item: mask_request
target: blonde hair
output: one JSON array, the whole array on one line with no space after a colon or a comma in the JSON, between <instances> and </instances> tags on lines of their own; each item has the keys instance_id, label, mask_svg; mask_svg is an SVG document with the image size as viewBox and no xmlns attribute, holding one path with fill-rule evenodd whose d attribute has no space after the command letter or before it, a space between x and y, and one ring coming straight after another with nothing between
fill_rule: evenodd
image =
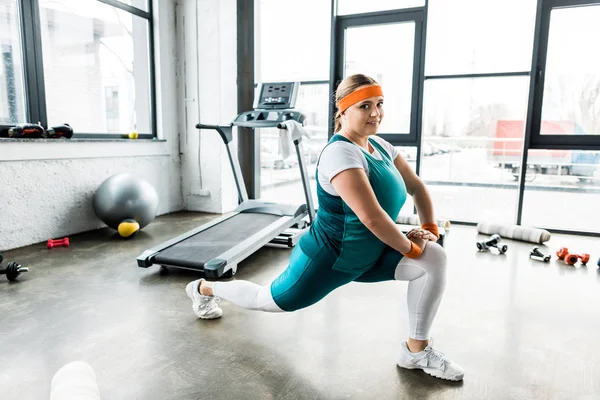
<instances>
[{"instance_id":1,"label":"blonde hair","mask_svg":"<svg viewBox=\"0 0 600 400\"><path fill-rule=\"evenodd\" d=\"M335 99L336 107L340 100L353 92L359 88L363 86L378 84L376 80L372 78L362 74L355 74L347 77L339 84L336 90ZM335 114L334 121L334 132L339 132L341 129L341 113L339 109L337 109Z\"/></svg>"}]
</instances>

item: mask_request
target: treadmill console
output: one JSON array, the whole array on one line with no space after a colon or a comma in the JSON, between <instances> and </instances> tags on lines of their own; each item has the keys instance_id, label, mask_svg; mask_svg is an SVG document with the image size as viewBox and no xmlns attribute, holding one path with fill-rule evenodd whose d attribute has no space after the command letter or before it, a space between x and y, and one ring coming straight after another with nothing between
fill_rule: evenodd
<instances>
[{"instance_id":1,"label":"treadmill console","mask_svg":"<svg viewBox=\"0 0 600 400\"><path fill-rule=\"evenodd\" d=\"M295 82L280 82L278 83L263 83L261 87L258 103L256 109L291 109L295 107L299 83Z\"/></svg>"},{"instance_id":2,"label":"treadmill console","mask_svg":"<svg viewBox=\"0 0 600 400\"><path fill-rule=\"evenodd\" d=\"M276 127L281 123L290 120L294 120L303 125L305 118L304 114L294 109L300 83L296 82L280 82L278 83L265 83L261 84L259 98L255 109L241 113L233 120L232 125L237 126L251 128L261 128Z\"/></svg>"}]
</instances>

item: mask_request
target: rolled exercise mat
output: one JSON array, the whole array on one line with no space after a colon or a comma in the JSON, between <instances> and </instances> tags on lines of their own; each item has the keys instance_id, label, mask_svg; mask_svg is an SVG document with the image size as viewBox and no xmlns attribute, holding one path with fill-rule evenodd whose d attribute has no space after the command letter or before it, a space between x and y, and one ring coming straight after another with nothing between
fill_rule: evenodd
<instances>
[{"instance_id":1,"label":"rolled exercise mat","mask_svg":"<svg viewBox=\"0 0 600 400\"><path fill-rule=\"evenodd\" d=\"M82 361L76 361L68 364L59 369L54 376L51 383L50 400L101 400L99 389L96 382L96 376L94 371L90 365Z\"/></svg>"},{"instance_id":2,"label":"rolled exercise mat","mask_svg":"<svg viewBox=\"0 0 600 400\"><path fill-rule=\"evenodd\" d=\"M409 216L407 215L401 215L396 219L396 223L398 224L415 225L420 226L421 224L418 215L413 214ZM443 228L447 231L449 230L451 225L450 221L443 219L436 219L436 223L439 227Z\"/></svg>"},{"instance_id":3,"label":"rolled exercise mat","mask_svg":"<svg viewBox=\"0 0 600 400\"><path fill-rule=\"evenodd\" d=\"M506 238L523 241L541 244L550 240L551 236L550 232L542 229L532 228L515 225L510 225L494 223L479 223L477 226L477 232L485 234L499 234L502 238Z\"/></svg>"}]
</instances>

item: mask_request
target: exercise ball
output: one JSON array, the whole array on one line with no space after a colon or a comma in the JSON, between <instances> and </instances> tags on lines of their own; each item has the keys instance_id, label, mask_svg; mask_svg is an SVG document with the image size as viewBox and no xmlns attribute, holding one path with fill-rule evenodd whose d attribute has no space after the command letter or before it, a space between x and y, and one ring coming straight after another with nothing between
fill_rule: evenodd
<instances>
[{"instance_id":1,"label":"exercise ball","mask_svg":"<svg viewBox=\"0 0 600 400\"><path fill-rule=\"evenodd\" d=\"M96 214L105 224L114 229L123 237L131 237L138 231L153 221L157 213L159 202L158 195L154 187L146 181L131 174L121 173L110 177L103 182L95 192L93 200L93 207Z\"/></svg>"}]
</instances>

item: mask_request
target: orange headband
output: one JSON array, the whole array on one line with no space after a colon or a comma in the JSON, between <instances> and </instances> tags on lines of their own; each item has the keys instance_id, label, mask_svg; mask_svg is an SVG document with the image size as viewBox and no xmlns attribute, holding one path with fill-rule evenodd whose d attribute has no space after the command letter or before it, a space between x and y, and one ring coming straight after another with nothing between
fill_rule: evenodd
<instances>
[{"instance_id":1,"label":"orange headband","mask_svg":"<svg viewBox=\"0 0 600 400\"><path fill-rule=\"evenodd\" d=\"M378 85L371 85L355 91L344 97L338 102L337 106L340 112L344 112L351 106L362 100L372 97L379 96L383 96L382 88Z\"/></svg>"}]
</instances>

